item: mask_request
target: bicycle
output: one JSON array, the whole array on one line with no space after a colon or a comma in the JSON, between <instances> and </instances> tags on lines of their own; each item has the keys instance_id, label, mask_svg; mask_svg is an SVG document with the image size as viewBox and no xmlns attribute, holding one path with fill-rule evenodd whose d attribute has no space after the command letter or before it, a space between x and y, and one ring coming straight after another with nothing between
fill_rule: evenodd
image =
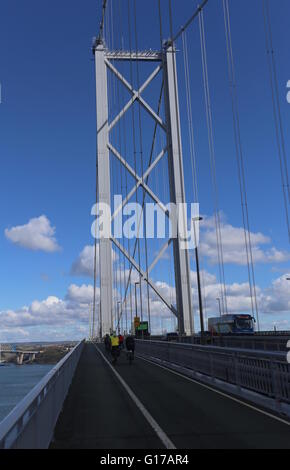
<instances>
[{"instance_id":1,"label":"bicycle","mask_svg":"<svg viewBox=\"0 0 290 470\"><path fill-rule=\"evenodd\" d=\"M120 355L120 351L119 346L114 346L116 347L112 347L111 352L111 354L113 358L112 364L115 365L117 363L117 359Z\"/></svg>"},{"instance_id":2,"label":"bicycle","mask_svg":"<svg viewBox=\"0 0 290 470\"><path fill-rule=\"evenodd\" d=\"M128 350L127 353L127 359L129 360L129 364L131 365L134 359L134 351L132 350Z\"/></svg>"}]
</instances>

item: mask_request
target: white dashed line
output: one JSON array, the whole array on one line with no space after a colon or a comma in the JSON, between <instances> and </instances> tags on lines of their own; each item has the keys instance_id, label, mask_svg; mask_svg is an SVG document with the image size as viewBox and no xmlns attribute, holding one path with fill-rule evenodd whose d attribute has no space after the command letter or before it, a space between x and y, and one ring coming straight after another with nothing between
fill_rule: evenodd
<instances>
[{"instance_id":1,"label":"white dashed line","mask_svg":"<svg viewBox=\"0 0 290 470\"><path fill-rule=\"evenodd\" d=\"M161 441L164 445L166 449L177 449L173 443L148 411L142 403L123 379L120 375L106 358L97 346L95 346L97 350L103 359L110 368L114 374L118 379L130 397L141 412L150 425L158 436Z\"/></svg>"}]
</instances>

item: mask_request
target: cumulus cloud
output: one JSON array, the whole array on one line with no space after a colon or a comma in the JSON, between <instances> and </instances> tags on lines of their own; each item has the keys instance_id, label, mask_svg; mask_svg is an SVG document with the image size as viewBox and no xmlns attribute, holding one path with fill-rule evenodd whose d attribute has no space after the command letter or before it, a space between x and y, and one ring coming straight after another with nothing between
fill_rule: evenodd
<instances>
[{"instance_id":1,"label":"cumulus cloud","mask_svg":"<svg viewBox=\"0 0 290 470\"><path fill-rule=\"evenodd\" d=\"M226 222L225 218L222 214L221 229L221 234L223 246L224 263L239 265L243 266L247 264L247 259L245 245L244 229L240 227L235 227ZM271 245L271 239L261 233L250 233L251 238L253 258L254 263L282 263L290 260L290 252L280 251ZM200 240L200 250L203 256L205 256L211 264L217 264L218 260L215 223L214 217L207 217L200 226L201 230Z\"/></svg>"},{"instance_id":2,"label":"cumulus cloud","mask_svg":"<svg viewBox=\"0 0 290 470\"><path fill-rule=\"evenodd\" d=\"M63 300L55 296L50 296L43 300L35 300L28 306L24 306L17 310L12 310L0 311L0 331L9 328L16 328L49 326L65 328L69 325L79 322L88 323L89 307L93 299L93 287L89 285L76 286L71 284L68 289L67 294ZM100 294L97 290L97 296Z\"/></svg>"},{"instance_id":3,"label":"cumulus cloud","mask_svg":"<svg viewBox=\"0 0 290 470\"><path fill-rule=\"evenodd\" d=\"M290 313L290 282L286 278L290 278L290 274L286 275L279 278L273 281L270 287L266 288L263 294L262 303L263 312L270 313L285 312Z\"/></svg>"},{"instance_id":4,"label":"cumulus cloud","mask_svg":"<svg viewBox=\"0 0 290 470\"><path fill-rule=\"evenodd\" d=\"M52 227L50 222L48 218L44 215L37 218L30 219L28 223L24 225L12 227L11 229L5 228L5 234L6 238L16 245L23 247L27 249L36 251L53 252L58 251L60 248L55 238L55 227Z\"/></svg>"},{"instance_id":5,"label":"cumulus cloud","mask_svg":"<svg viewBox=\"0 0 290 470\"><path fill-rule=\"evenodd\" d=\"M260 321L262 329L273 329L275 325L279 329L290 329L290 319L288 319L290 304L290 291L289 286L290 282L286 280L287 275L275 280L269 287L263 289L256 285L257 299L260 315ZM252 313L252 304L249 285L247 282L226 284L228 312L232 314L245 313ZM206 271L201 271L202 287L202 293L204 312L206 318L219 315L219 307L216 299L221 297L221 287L215 275ZM166 326L171 330L173 317L169 311L154 292L150 288L149 292L150 298L150 309L152 326L160 332L166 330ZM195 320L195 330L199 332L199 309L197 283L197 277L196 272L192 271L191 274L193 309ZM175 288L164 282L157 281L156 284L163 295L175 305ZM144 283L142 290L143 311L146 318L147 306L147 290ZM140 309L139 292L138 287L138 309ZM133 293L133 308L134 304L134 291Z\"/></svg>"},{"instance_id":6,"label":"cumulus cloud","mask_svg":"<svg viewBox=\"0 0 290 470\"><path fill-rule=\"evenodd\" d=\"M260 317L261 327L266 330L271 329L275 326L280 329L290 329L290 320L289 316L290 308L290 281L286 281L290 275L285 274L272 282L270 286L263 288L256 286L257 300ZM237 314L238 313L251 313L251 309L252 305L249 286L248 283L235 283L226 285L228 309L229 313ZM206 272L201 274L204 279L203 286L203 297L205 304L205 309L208 316L213 316L218 314L217 298L220 297L220 293L221 287L216 278L210 274ZM196 277L196 273L192 273L192 291L194 302L194 308L196 313L198 313L197 286Z\"/></svg>"},{"instance_id":7,"label":"cumulus cloud","mask_svg":"<svg viewBox=\"0 0 290 470\"><path fill-rule=\"evenodd\" d=\"M68 287L65 297L61 298L52 295L43 300L34 300L30 305L14 310L0 311L0 339L11 341L54 340L73 339L87 336L89 327L89 313L93 298L93 286L89 284L72 284ZM279 329L290 329L289 313L290 307L290 282L286 280L290 274L286 274L274 280L267 288L257 287L257 293L261 325L262 329L271 329L275 326ZM251 313L251 300L249 287L248 283L233 283L226 286L229 313ZM206 271L202 271L201 275L205 317L218 316L218 308L217 299L220 295L220 285L215 275ZM150 310L152 326L157 333L165 330L174 328L173 316L152 289L149 289ZM195 330L198 331L199 325L199 317L196 273L192 271L191 275L193 308L195 319ZM156 285L162 293L171 303L175 305L175 289L166 282L157 281ZM129 326L131 320L130 291L127 298L127 304L123 311L123 326L126 325L126 312ZM142 282L143 317L147 319L147 289L146 284ZM135 304L134 281L137 277L134 270L131 288L132 302L132 315L135 316ZM115 287L113 293L113 299L114 315L116 315L117 303L122 297ZM137 295L137 307L140 314L140 286L138 286ZM98 287L96 293L96 299L98 304L100 299L100 292Z\"/></svg>"},{"instance_id":8,"label":"cumulus cloud","mask_svg":"<svg viewBox=\"0 0 290 470\"><path fill-rule=\"evenodd\" d=\"M82 284L84 285L80 286L73 284L69 286L66 298L68 301L75 302L81 304L88 304L92 302L93 298L94 290L92 285L88 285ZM96 293L98 297L99 295L99 291L98 287Z\"/></svg>"},{"instance_id":9,"label":"cumulus cloud","mask_svg":"<svg viewBox=\"0 0 290 470\"><path fill-rule=\"evenodd\" d=\"M71 274L75 276L93 277L94 273L94 258L95 250L94 245L86 245L81 252L78 257L73 263L71 269ZM99 244L97 244L96 251L96 263L97 275L99 270ZM113 262L115 262L117 258L115 251L113 251Z\"/></svg>"},{"instance_id":10,"label":"cumulus cloud","mask_svg":"<svg viewBox=\"0 0 290 470\"><path fill-rule=\"evenodd\" d=\"M85 276L92 277L94 273L94 246L88 245L83 248L77 259L73 264L71 270L71 274L78 276ZM96 253L97 257L97 270L99 265L99 245L97 245L97 249Z\"/></svg>"}]
</instances>

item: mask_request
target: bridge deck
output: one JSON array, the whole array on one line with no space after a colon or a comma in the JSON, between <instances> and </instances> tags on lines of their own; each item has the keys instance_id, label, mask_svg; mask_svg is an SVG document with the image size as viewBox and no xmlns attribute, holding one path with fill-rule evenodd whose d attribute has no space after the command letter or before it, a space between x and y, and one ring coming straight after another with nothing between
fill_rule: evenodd
<instances>
[{"instance_id":1,"label":"bridge deck","mask_svg":"<svg viewBox=\"0 0 290 470\"><path fill-rule=\"evenodd\" d=\"M166 370L137 358L132 366L128 365L124 353L115 368L176 447L181 449L250 448L290 448L290 426L249 407L228 398ZM55 430L55 439L51 446L53 448L145 449L156 448L164 448L163 444L127 393L110 368L92 344L87 344L84 349L68 396Z\"/></svg>"}]
</instances>

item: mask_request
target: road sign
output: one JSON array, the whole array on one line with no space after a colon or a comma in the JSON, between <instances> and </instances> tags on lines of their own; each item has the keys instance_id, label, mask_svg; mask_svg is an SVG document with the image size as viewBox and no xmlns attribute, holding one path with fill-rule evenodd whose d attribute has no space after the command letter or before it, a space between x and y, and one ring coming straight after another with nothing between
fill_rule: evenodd
<instances>
[{"instance_id":1,"label":"road sign","mask_svg":"<svg viewBox=\"0 0 290 470\"><path fill-rule=\"evenodd\" d=\"M140 317L134 317L134 325L135 329L139 328L140 324Z\"/></svg>"},{"instance_id":2,"label":"road sign","mask_svg":"<svg viewBox=\"0 0 290 470\"><path fill-rule=\"evenodd\" d=\"M148 331L148 322L146 321L144 322L140 322L139 326L137 328L138 331Z\"/></svg>"}]
</instances>

